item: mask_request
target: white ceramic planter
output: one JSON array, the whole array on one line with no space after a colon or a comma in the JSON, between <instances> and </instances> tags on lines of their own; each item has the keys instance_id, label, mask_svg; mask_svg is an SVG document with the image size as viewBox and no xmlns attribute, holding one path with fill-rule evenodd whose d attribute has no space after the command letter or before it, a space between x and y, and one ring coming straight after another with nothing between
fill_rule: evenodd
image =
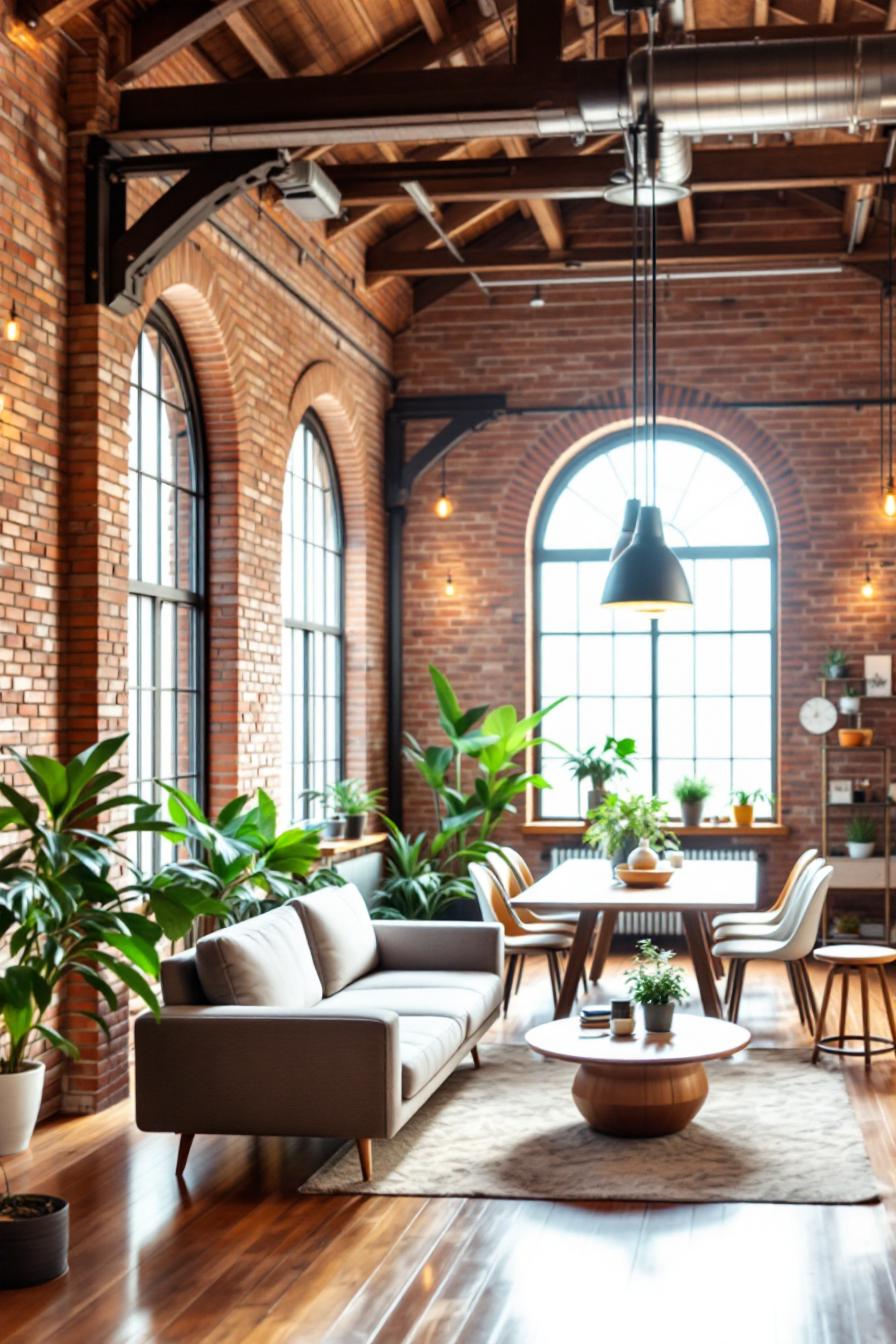
<instances>
[{"instance_id":1,"label":"white ceramic planter","mask_svg":"<svg viewBox=\"0 0 896 1344\"><path fill-rule=\"evenodd\" d=\"M847 845L849 857L855 859L865 859L873 856L874 848L874 842L861 842L847 841Z\"/></svg>"},{"instance_id":2,"label":"white ceramic planter","mask_svg":"<svg viewBox=\"0 0 896 1344\"><path fill-rule=\"evenodd\" d=\"M28 1061L21 1072L8 1074L0 1072L0 1157L24 1151L28 1148L37 1120L44 1085L45 1067L41 1061Z\"/></svg>"},{"instance_id":3,"label":"white ceramic planter","mask_svg":"<svg viewBox=\"0 0 896 1344\"><path fill-rule=\"evenodd\" d=\"M844 695L839 698L839 708L841 713L845 715L857 714L861 712L861 699L857 696Z\"/></svg>"}]
</instances>

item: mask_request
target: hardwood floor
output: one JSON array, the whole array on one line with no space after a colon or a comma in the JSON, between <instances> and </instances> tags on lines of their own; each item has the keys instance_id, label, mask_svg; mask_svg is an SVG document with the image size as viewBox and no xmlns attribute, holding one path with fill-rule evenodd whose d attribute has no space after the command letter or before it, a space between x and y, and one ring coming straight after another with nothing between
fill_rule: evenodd
<instances>
[{"instance_id":1,"label":"hardwood floor","mask_svg":"<svg viewBox=\"0 0 896 1344\"><path fill-rule=\"evenodd\" d=\"M860 1060L843 1065L885 1198L878 1206L676 1205L296 1196L296 1185L330 1147L296 1141L197 1137L183 1186L175 1181L176 1138L137 1133L127 1104L88 1118L71 1118L40 1127L31 1152L6 1163L13 1188L61 1193L73 1204L70 1275L50 1285L0 1296L0 1337L6 1344L176 1342L228 1344L398 1344L444 1344L549 1344L570 1338L638 1340L658 1336L667 1344L725 1340L725 1344L891 1344L896 1337L896 1291L893 1272L896 1241L896 1065L883 1057L867 1079ZM759 1045L805 1045L782 968L751 966L740 1013ZM530 970L507 1021L492 1031L494 1040L520 1040L528 1026L551 1015L548 981ZM622 960L611 958L600 997L620 986ZM884 1021L879 998L872 1005L876 1022ZM813 972L818 993L823 972Z\"/></svg>"}]
</instances>

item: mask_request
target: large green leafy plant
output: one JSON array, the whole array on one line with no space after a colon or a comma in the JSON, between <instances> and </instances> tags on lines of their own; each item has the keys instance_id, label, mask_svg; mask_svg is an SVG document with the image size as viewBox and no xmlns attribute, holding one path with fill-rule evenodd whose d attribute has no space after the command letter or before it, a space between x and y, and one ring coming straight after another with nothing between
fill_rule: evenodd
<instances>
[{"instance_id":1,"label":"large green leafy plant","mask_svg":"<svg viewBox=\"0 0 896 1344\"><path fill-rule=\"evenodd\" d=\"M77 1048L63 1033L44 1020L55 993L68 978L78 977L97 992L113 1011L117 1006L117 981L121 981L156 1013L160 1010L152 985L160 970L156 945L161 937L182 938L199 914L222 914L225 908L201 888L145 891L121 843L126 833L161 829L156 807L135 796L110 793L124 776L107 766L126 740L125 734L99 742L65 763L50 757L9 751L29 779L36 799L1 781L0 830L18 832L13 847L0 858L0 936L8 935L8 964L0 976L0 1011L7 1038L0 1050L0 1073L20 1072L34 1038L42 1036L68 1056L77 1058ZM133 809L133 819L105 829L107 814L122 808ZM75 1008L81 1014L108 1031L101 1014Z\"/></svg>"},{"instance_id":2,"label":"large green leafy plant","mask_svg":"<svg viewBox=\"0 0 896 1344\"><path fill-rule=\"evenodd\" d=\"M638 794L625 798L618 794L608 794L600 805L589 814L590 823L583 837L585 843L595 847L600 846L605 856L611 858L627 847L631 849L639 839L646 838L651 846L662 849L679 848L678 839L668 830L669 822L667 803L658 799Z\"/></svg>"},{"instance_id":3,"label":"large green leafy plant","mask_svg":"<svg viewBox=\"0 0 896 1344\"><path fill-rule=\"evenodd\" d=\"M530 734L562 699L520 720L514 707L506 704L492 709L484 705L463 710L448 679L434 665L429 667L438 705L439 721L448 743L423 747L408 734L405 752L431 791L436 831L429 848L432 859L459 869L461 860L480 855L505 813L516 811L514 800L531 787L540 789L550 786L540 774L527 772L523 758L528 749L539 745L544 739ZM470 770L475 772L471 789L468 785Z\"/></svg>"},{"instance_id":4,"label":"large green leafy plant","mask_svg":"<svg viewBox=\"0 0 896 1344\"><path fill-rule=\"evenodd\" d=\"M389 832L389 848L386 858L386 877L376 894L371 913L374 918L387 919L430 920L439 919L456 900L472 899L473 893L469 878L441 869L431 854L426 834L422 832L412 839L404 835L392 820L384 817L383 821Z\"/></svg>"},{"instance_id":5,"label":"large green leafy plant","mask_svg":"<svg viewBox=\"0 0 896 1344\"><path fill-rule=\"evenodd\" d=\"M330 869L321 869L309 876L312 866L319 858L319 837L317 829L290 828L278 832L276 804L263 789L259 789L254 803L249 795L241 795L228 802L213 820L206 816L194 797L170 785L161 785L167 795L166 804L170 820L164 827L164 837L177 847L177 856L162 866L147 882L145 887L155 901L172 895L204 894L218 902L220 924L230 925L270 910L314 887L343 884L343 879Z\"/></svg>"}]
</instances>

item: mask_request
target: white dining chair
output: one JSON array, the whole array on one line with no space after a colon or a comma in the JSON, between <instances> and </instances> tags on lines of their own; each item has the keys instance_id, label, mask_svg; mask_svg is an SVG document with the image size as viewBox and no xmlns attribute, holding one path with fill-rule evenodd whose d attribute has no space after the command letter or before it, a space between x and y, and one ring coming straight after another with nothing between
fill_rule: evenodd
<instances>
[{"instance_id":1,"label":"white dining chair","mask_svg":"<svg viewBox=\"0 0 896 1344\"><path fill-rule=\"evenodd\" d=\"M754 928L761 933L767 926L779 923L783 914L783 909L790 900L795 886L807 867L818 855L818 849L813 847L804 851L794 863L773 905L764 911L736 912L726 912L715 916L712 921L712 926L715 937L722 937L722 930L730 926L736 926L740 929ZM746 932L734 936L750 936Z\"/></svg>"},{"instance_id":2,"label":"white dining chair","mask_svg":"<svg viewBox=\"0 0 896 1344\"><path fill-rule=\"evenodd\" d=\"M506 1018L518 963L522 966L528 957L535 955L546 956L555 1007L560 990L561 978L559 954L572 946L572 936L553 933L529 932L519 920L506 898L492 871L485 865L473 862L469 865L468 871L473 883L483 921L500 923L504 929L504 944L506 960L506 973L504 987L503 1013Z\"/></svg>"},{"instance_id":3,"label":"white dining chair","mask_svg":"<svg viewBox=\"0 0 896 1344\"><path fill-rule=\"evenodd\" d=\"M738 1018L746 966L750 961L778 961L786 964L794 997L802 1022L813 1032L817 1009L805 962L814 947L833 869L830 865L822 864L807 874L792 905L787 927L781 926L778 937L726 938L713 945L715 955L728 959L730 964L729 977L733 977L729 1006L729 1019L736 1022Z\"/></svg>"}]
</instances>

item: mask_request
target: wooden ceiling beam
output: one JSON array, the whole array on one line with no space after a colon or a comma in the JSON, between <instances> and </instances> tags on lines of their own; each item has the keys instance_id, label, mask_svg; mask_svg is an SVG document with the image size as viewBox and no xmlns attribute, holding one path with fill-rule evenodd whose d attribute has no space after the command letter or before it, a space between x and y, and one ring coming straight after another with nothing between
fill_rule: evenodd
<instances>
[{"instance_id":1,"label":"wooden ceiling beam","mask_svg":"<svg viewBox=\"0 0 896 1344\"><path fill-rule=\"evenodd\" d=\"M563 50L564 0L517 0L516 65L537 71L553 61L562 59Z\"/></svg>"},{"instance_id":2,"label":"wooden ceiling beam","mask_svg":"<svg viewBox=\"0 0 896 1344\"><path fill-rule=\"evenodd\" d=\"M459 161L436 160L386 164L338 165L329 170L347 206L381 206L406 199L400 182L410 176L419 181L433 200L440 204L467 201L599 198L621 159L558 153L559 145L540 146L528 157L475 159ZM882 175L886 149L885 142L869 143L857 142L762 148L695 150L691 188L696 193L797 189L877 183Z\"/></svg>"},{"instance_id":3,"label":"wooden ceiling beam","mask_svg":"<svg viewBox=\"0 0 896 1344\"><path fill-rule=\"evenodd\" d=\"M482 277L519 274L536 279L541 275L560 272L597 273L625 272L631 268L631 249L607 246L569 249L558 255L542 249L510 249L492 244L466 247L462 263L445 250L396 252L382 246L370 249L367 260L367 280L388 276L422 277L467 275L474 271ZM660 250L660 271L687 266L752 265L796 265L828 262L846 264L853 259L844 249L841 240L791 242L779 240L730 241L725 243L704 243L697 247L688 244L665 242ZM862 253L862 261L883 259L884 251L876 249Z\"/></svg>"},{"instance_id":4,"label":"wooden ceiling beam","mask_svg":"<svg viewBox=\"0 0 896 1344\"><path fill-rule=\"evenodd\" d=\"M16 16L29 27L37 27L41 22L53 27L58 27L83 14L91 8L96 0L21 0L15 7Z\"/></svg>"},{"instance_id":5,"label":"wooden ceiling beam","mask_svg":"<svg viewBox=\"0 0 896 1344\"><path fill-rule=\"evenodd\" d=\"M113 83L123 87L148 72L165 59L199 39L247 5L251 0L159 0L155 5L136 14L130 29L130 52L128 61L110 77ZM196 86L201 87L221 87L230 99L234 98L233 90L224 86ZM157 95L162 90L151 90Z\"/></svg>"},{"instance_id":6,"label":"wooden ceiling beam","mask_svg":"<svg viewBox=\"0 0 896 1344\"><path fill-rule=\"evenodd\" d=\"M443 0L413 0L414 7L422 23L430 43L436 43L444 39L451 32L452 22L445 4Z\"/></svg>"},{"instance_id":7,"label":"wooden ceiling beam","mask_svg":"<svg viewBox=\"0 0 896 1344\"><path fill-rule=\"evenodd\" d=\"M285 78L292 75L293 71L251 13L247 11L238 10L228 15L225 21L228 27L243 47L251 56L260 69L270 78Z\"/></svg>"}]
</instances>

